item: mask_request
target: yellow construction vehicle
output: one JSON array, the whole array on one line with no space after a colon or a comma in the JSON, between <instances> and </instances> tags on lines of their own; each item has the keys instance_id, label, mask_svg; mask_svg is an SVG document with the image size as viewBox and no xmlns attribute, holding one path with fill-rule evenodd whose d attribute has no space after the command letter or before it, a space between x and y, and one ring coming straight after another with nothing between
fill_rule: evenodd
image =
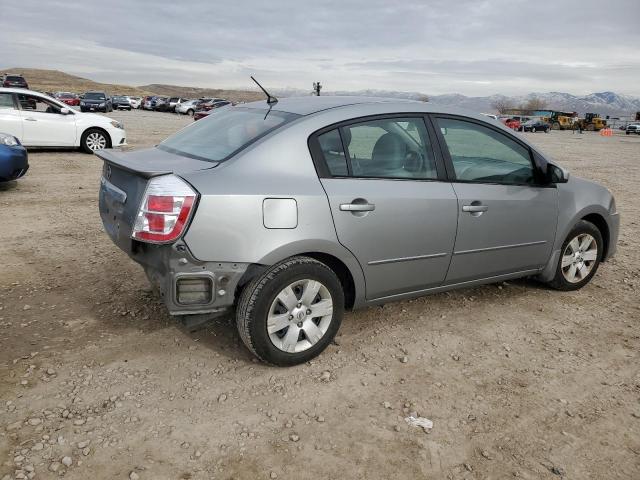
<instances>
[{"instance_id":1,"label":"yellow construction vehicle","mask_svg":"<svg viewBox=\"0 0 640 480\"><path fill-rule=\"evenodd\" d=\"M553 130L569 130L574 128L574 122L575 114L566 112L554 111L550 112L549 122Z\"/></svg>"},{"instance_id":2,"label":"yellow construction vehicle","mask_svg":"<svg viewBox=\"0 0 640 480\"><path fill-rule=\"evenodd\" d=\"M591 113L586 113L584 118L578 120L583 130L592 131L598 131L604 128L606 128L607 124L606 120L601 118L599 114Z\"/></svg>"}]
</instances>

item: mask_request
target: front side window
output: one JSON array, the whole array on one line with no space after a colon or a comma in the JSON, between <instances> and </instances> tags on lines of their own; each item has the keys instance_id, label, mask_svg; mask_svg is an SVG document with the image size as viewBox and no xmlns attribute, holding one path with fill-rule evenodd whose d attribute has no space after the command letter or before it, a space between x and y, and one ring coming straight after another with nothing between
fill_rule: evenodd
<instances>
[{"instance_id":1,"label":"front side window","mask_svg":"<svg viewBox=\"0 0 640 480\"><path fill-rule=\"evenodd\" d=\"M158 145L159 149L196 159L213 162L223 161L270 132L300 116L295 114L277 111L268 111L259 109L237 108L220 108L206 118L196 122L181 130Z\"/></svg>"},{"instance_id":2,"label":"front side window","mask_svg":"<svg viewBox=\"0 0 640 480\"><path fill-rule=\"evenodd\" d=\"M353 177L401 179L437 179L437 174L434 156L423 118L390 118L388 119L372 120L342 127L341 131Z\"/></svg>"},{"instance_id":3,"label":"front side window","mask_svg":"<svg viewBox=\"0 0 640 480\"><path fill-rule=\"evenodd\" d=\"M447 118L438 118L437 122L450 154L457 180L469 182L486 183L519 184L535 184L534 171L529 150L516 141L501 133L473 122Z\"/></svg>"},{"instance_id":4,"label":"front side window","mask_svg":"<svg viewBox=\"0 0 640 480\"><path fill-rule=\"evenodd\" d=\"M0 109L11 109L15 108L14 102L13 99L13 94L9 93L0 93Z\"/></svg>"},{"instance_id":5,"label":"front side window","mask_svg":"<svg viewBox=\"0 0 640 480\"><path fill-rule=\"evenodd\" d=\"M33 95L24 94L18 93L18 99L22 109L25 110L30 110L42 113L60 114L63 107L52 101L45 98Z\"/></svg>"}]
</instances>

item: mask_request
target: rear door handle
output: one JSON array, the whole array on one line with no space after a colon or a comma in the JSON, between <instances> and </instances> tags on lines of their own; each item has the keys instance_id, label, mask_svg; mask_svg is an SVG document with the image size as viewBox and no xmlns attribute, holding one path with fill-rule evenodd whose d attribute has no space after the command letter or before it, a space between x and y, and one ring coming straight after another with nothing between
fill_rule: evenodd
<instances>
[{"instance_id":1,"label":"rear door handle","mask_svg":"<svg viewBox=\"0 0 640 480\"><path fill-rule=\"evenodd\" d=\"M485 212L488 210L488 206L482 205L475 205L471 204L473 205L464 205L461 209L465 212L473 212L471 213L480 212Z\"/></svg>"},{"instance_id":2,"label":"rear door handle","mask_svg":"<svg viewBox=\"0 0 640 480\"><path fill-rule=\"evenodd\" d=\"M30 121L34 122L38 120L35 119L30 117L29 118L25 118L26 121Z\"/></svg>"},{"instance_id":3,"label":"rear door handle","mask_svg":"<svg viewBox=\"0 0 640 480\"><path fill-rule=\"evenodd\" d=\"M340 204L340 211L360 212L364 212L371 211L375 210L375 205L367 203L351 203L347 204Z\"/></svg>"}]
</instances>

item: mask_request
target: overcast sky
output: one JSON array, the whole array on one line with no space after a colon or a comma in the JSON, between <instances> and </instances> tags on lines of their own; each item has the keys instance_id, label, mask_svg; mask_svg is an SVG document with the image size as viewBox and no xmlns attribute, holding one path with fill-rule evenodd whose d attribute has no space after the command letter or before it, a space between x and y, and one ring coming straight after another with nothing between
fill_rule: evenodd
<instances>
[{"instance_id":1,"label":"overcast sky","mask_svg":"<svg viewBox=\"0 0 640 480\"><path fill-rule=\"evenodd\" d=\"M606 90L640 96L640 6L638 0L599 1L595 0L423 0L325 0L310 2L299 0L268 1L158 0L148 1L104 0L23 0L4 3L0 17L0 65L56 69L100 81L138 85L156 83L214 87L249 87L251 73L267 86L311 89L312 81L320 80L327 90L381 89L423 92L429 94L456 93L479 95L559 91L580 94Z\"/></svg>"}]
</instances>

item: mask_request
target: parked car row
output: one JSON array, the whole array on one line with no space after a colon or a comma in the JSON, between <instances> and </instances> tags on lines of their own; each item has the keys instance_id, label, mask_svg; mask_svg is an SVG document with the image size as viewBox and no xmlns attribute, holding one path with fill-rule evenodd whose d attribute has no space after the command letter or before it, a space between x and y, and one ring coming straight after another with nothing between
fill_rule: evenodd
<instances>
[{"instance_id":1,"label":"parked car row","mask_svg":"<svg viewBox=\"0 0 640 480\"><path fill-rule=\"evenodd\" d=\"M516 131L527 132L543 132L548 133L551 129L551 125L539 117L508 116L501 116L496 118L507 127Z\"/></svg>"},{"instance_id":2,"label":"parked car row","mask_svg":"<svg viewBox=\"0 0 640 480\"><path fill-rule=\"evenodd\" d=\"M195 120L205 117L212 110L223 106L233 104L229 101L221 98L211 98L189 99L178 97L148 96L143 98L142 103L142 108L146 110L166 112L173 112L193 116Z\"/></svg>"}]
</instances>

